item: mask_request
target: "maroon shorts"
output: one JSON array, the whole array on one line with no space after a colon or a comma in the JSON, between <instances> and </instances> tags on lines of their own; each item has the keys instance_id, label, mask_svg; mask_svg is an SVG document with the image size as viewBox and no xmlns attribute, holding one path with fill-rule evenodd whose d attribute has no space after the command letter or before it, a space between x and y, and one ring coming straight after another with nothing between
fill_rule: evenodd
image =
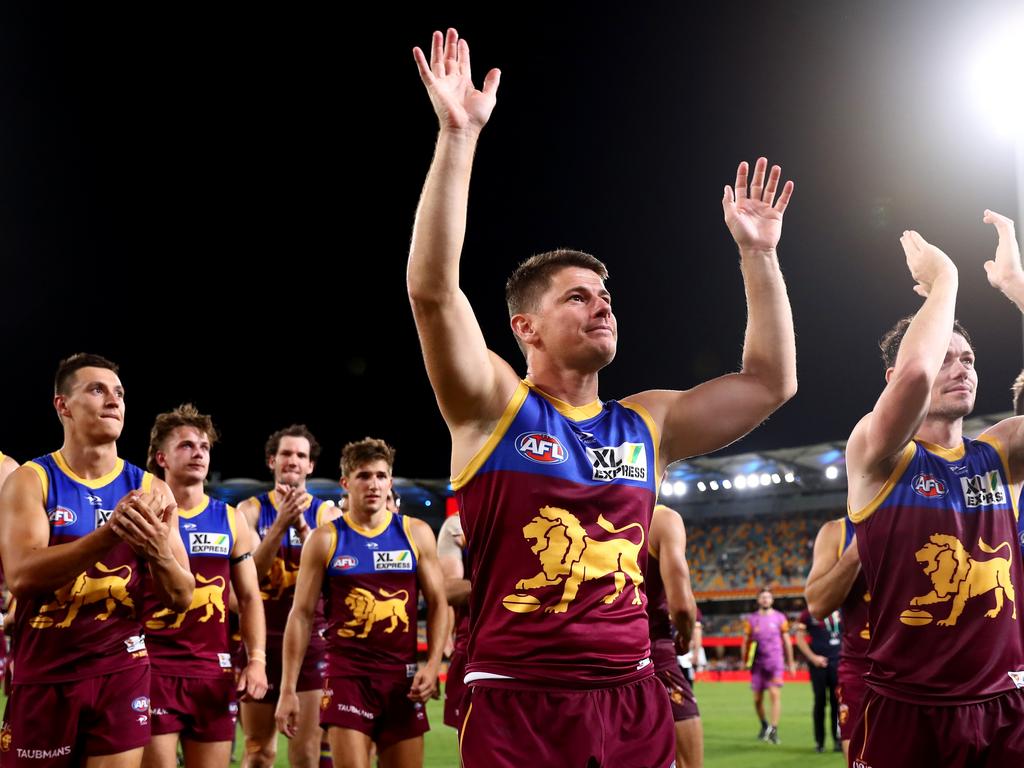
<instances>
[{"instance_id":1,"label":"maroon shorts","mask_svg":"<svg viewBox=\"0 0 1024 768\"><path fill-rule=\"evenodd\" d=\"M1015 690L981 703L945 706L911 704L883 696L868 687L865 694L860 720L856 725L849 748L850 764L855 768L887 768L891 766L942 766L946 768L981 766L988 768L1018 768L1024 764L1024 690Z\"/></svg>"},{"instance_id":2,"label":"maroon shorts","mask_svg":"<svg viewBox=\"0 0 1024 768\"><path fill-rule=\"evenodd\" d=\"M656 675L667 691L674 721L678 722L696 718L700 715L692 685L677 662L672 666L656 671Z\"/></svg>"},{"instance_id":3,"label":"maroon shorts","mask_svg":"<svg viewBox=\"0 0 1024 768\"><path fill-rule=\"evenodd\" d=\"M231 674L216 678L189 678L172 676L154 672L151 686L152 734L181 733L182 737L196 742L210 742L231 741L235 733L238 710L235 682Z\"/></svg>"},{"instance_id":4,"label":"maroon shorts","mask_svg":"<svg viewBox=\"0 0 1024 768\"><path fill-rule=\"evenodd\" d=\"M320 722L322 728L340 727L367 733L381 750L400 741L417 737L429 730L426 708L422 703L412 702L408 696L412 680L403 673L398 674L352 677L325 677L324 682Z\"/></svg>"},{"instance_id":5,"label":"maroon shorts","mask_svg":"<svg viewBox=\"0 0 1024 768\"><path fill-rule=\"evenodd\" d=\"M301 666L295 692L318 691L323 689L323 672L326 666L323 656L323 649L321 645L311 643ZM278 701L282 670L283 647L273 644L273 639L268 637L267 660L267 667L266 672L268 684L268 691L258 703L274 704ZM239 655L240 669L244 669L247 662L244 647Z\"/></svg>"},{"instance_id":6,"label":"maroon shorts","mask_svg":"<svg viewBox=\"0 0 1024 768\"><path fill-rule=\"evenodd\" d=\"M460 730L465 711L463 705L466 696L467 688L463 681L465 675L466 657L464 651L454 650L450 658L444 690L444 724Z\"/></svg>"},{"instance_id":7,"label":"maroon shorts","mask_svg":"<svg viewBox=\"0 0 1024 768\"><path fill-rule=\"evenodd\" d=\"M661 682L653 676L621 686L595 690L555 690L519 687L514 684L489 680L473 683L469 697L459 745L464 768L564 768L568 766L599 766L603 768L668 768L675 759L675 735L668 698Z\"/></svg>"},{"instance_id":8,"label":"maroon shorts","mask_svg":"<svg viewBox=\"0 0 1024 768\"><path fill-rule=\"evenodd\" d=\"M14 684L0 729L0 766L20 766L47 767L83 765L87 756L117 754L144 746L150 739L150 667L146 665L129 668L122 672L70 682L41 684Z\"/></svg>"},{"instance_id":9,"label":"maroon shorts","mask_svg":"<svg viewBox=\"0 0 1024 768\"><path fill-rule=\"evenodd\" d=\"M836 694L839 706L838 723L842 741L851 739L860 716L861 708L867 688L862 675L855 673L845 673L840 669Z\"/></svg>"}]
</instances>

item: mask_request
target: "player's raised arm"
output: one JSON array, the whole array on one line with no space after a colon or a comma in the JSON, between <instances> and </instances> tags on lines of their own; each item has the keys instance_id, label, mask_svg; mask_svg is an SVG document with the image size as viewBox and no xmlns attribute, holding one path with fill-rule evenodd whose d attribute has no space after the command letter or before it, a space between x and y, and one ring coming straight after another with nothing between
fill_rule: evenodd
<instances>
[{"instance_id":1,"label":"player's raised arm","mask_svg":"<svg viewBox=\"0 0 1024 768\"><path fill-rule=\"evenodd\" d=\"M793 181L787 181L779 191L781 169L774 165L766 178L767 159L759 158L748 186L748 163L738 164L735 189L726 185L722 202L725 220L739 250L748 314L741 371L703 383L687 391L651 391L629 398L645 406L661 429L661 453L663 464L716 450L747 434L796 393L797 385L795 342L791 309L776 250L781 235L783 218L793 192Z\"/></svg>"},{"instance_id":2,"label":"player's raised arm","mask_svg":"<svg viewBox=\"0 0 1024 768\"><path fill-rule=\"evenodd\" d=\"M855 538L844 551L841 556L837 556L843 533L843 521L838 519L826 522L819 531L814 544L812 566L805 585L805 597L808 611L814 619L822 620L840 607L847 596L860 570L860 562Z\"/></svg>"},{"instance_id":3,"label":"player's raised arm","mask_svg":"<svg viewBox=\"0 0 1024 768\"><path fill-rule=\"evenodd\" d=\"M479 426L486 432L499 416L519 380L512 368L488 350L470 303L459 285L459 266L466 226L468 193L473 159L479 135L495 105L500 73L494 68L487 74L481 91L473 87L469 48L453 28L446 33L433 33L429 62L421 48L412 51L421 77L439 120L439 132L434 157L424 185L415 220L407 274L407 286L428 373L442 413L452 431L464 426Z\"/></svg>"},{"instance_id":4,"label":"player's raised arm","mask_svg":"<svg viewBox=\"0 0 1024 768\"><path fill-rule=\"evenodd\" d=\"M959 362L946 359L953 330L958 281L957 269L945 253L914 231L908 231L900 238L914 283L914 290L926 299L905 331L892 367L886 374L887 383L872 412L863 418L854 429L847 446L847 464L851 482L851 508L858 509L867 504L896 464L901 452L915 434L928 412L933 384L944 363L973 365L973 358Z\"/></svg>"}]
</instances>

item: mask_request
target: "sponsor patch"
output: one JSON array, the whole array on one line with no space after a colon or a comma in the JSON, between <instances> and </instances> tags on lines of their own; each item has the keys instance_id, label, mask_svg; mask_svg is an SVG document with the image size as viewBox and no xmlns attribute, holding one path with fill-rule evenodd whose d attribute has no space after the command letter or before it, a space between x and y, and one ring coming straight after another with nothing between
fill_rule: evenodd
<instances>
[{"instance_id":1,"label":"sponsor patch","mask_svg":"<svg viewBox=\"0 0 1024 768\"><path fill-rule=\"evenodd\" d=\"M182 525L183 529L188 531L195 530L197 527L196 523L186 522Z\"/></svg>"},{"instance_id":2,"label":"sponsor patch","mask_svg":"<svg viewBox=\"0 0 1024 768\"><path fill-rule=\"evenodd\" d=\"M407 678L415 677L416 673L418 670L418 665L415 663L406 664L406 674Z\"/></svg>"},{"instance_id":3,"label":"sponsor patch","mask_svg":"<svg viewBox=\"0 0 1024 768\"><path fill-rule=\"evenodd\" d=\"M519 435L516 439L515 443L517 451L525 458L533 462L545 464L560 464L565 462L569 456L557 437L541 432L527 432Z\"/></svg>"},{"instance_id":4,"label":"sponsor patch","mask_svg":"<svg viewBox=\"0 0 1024 768\"><path fill-rule=\"evenodd\" d=\"M645 668L652 663L650 658L645 658L638 662L636 669L641 670Z\"/></svg>"},{"instance_id":5,"label":"sponsor patch","mask_svg":"<svg viewBox=\"0 0 1024 768\"><path fill-rule=\"evenodd\" d=\"M63 527L72 525L79 520L75 511L62 506L58 506L49 512L48 516L51 523L55 527Z\"/></svg>"},{"instance_id":6,"label":"sponsor patch","mask_svg":"<svg viewBox=\"0 0 1024 768\"><path fill-rule=\"evenodd\" d=\"M1024 670L1020 670L1018 671L1011 671L1007 673L1011 680L1018 689L1024 688Z\"/></svg>"},{"instance_id":7,"label":"sponsor patch","mask_svg":"<svg viewBox=\"0 0 1024 768\"><path fill-rule=\"evenodd\" d=\"M137 721L140 726L144 726L148 724L149 720L148 715L140 715L137 717Z\"/></svg>"},{"instance_id":8,"label":"sponsor patch","mask_svg":"<svg viewBox=\"0 0 1024 768\"><path fill-rule=\"evenodd\" d=\"M150 701L148 697L144 696L139 696L132 700L131 705L132 709L137 712L149 714L150 706Z\"/></svg>"},{"instance_id":9,"label":"sponsor patch","mask_svg":"<svg viewBox=\"0 0 1024 768\"><path fill-rule=\"evenodd\" d=\"M302 541L300 536L298 532L295 528L291 527L289 529L289 542L290 546L295 547L302 547Z\"/></svg>"},{"instance_id":10,"label":"sponsor patch","mask_svg":"<svg viewBox=\"0 0 1024 768\"><path fill-rule=\"evenodd\" d=\"M374 714L352 704L339 703L337 706L338 711L347 712L360 716L368 720L374 720Z\"/></svg>"},{"instance_id":11,"label":"sponsor patch","mask_svg":"<svg viewBox=\"0 0 1024 768\"><path fill-rule=\"evenodd\" d=\"M356 557L349 555L343 555L337 558L336 558L332 566L335 570L348 570L356 567L359 561Z\"/></svg>"},{"instance_id":12,"label":"sponsor patch","mask_svg":"<svg viewBox=\"0 0 1024 768\"><path fill-rule=\"evenodd\" d=\"M646 482L648 478L648 465L645 445L640 443L625 442L617 446L605 446L597 448L586 448L588 459L591 463L593 471L592 479L608 482L618 479L627 479Z\"/></svg>"},{"instance_id":13,"label":"sponsor patch","mask_svg":"<svg viewBox=\"0 0 1024 768\"><path fill-rule=\"evenodd\" d=\"M189 553L194 554L219 555L227 556L230 552L231 543L229 534L225 533L205 532L190 532L188 536L189 542Z\"/></svg>"},{"instance_id":14,"label":"sponsor patch","mask_svg":"<svg viewBox=\"0 0 1024 768\"><path fill-rule=\"evenodd\" d=\"M914 477L912 483L912 487L915 493L925 498L940 498L945 496L947 491L945 483L931 475L926 473L921 473Z\"/></svg>"},{"instance_id":15,"label":"sponsor patch","mask_svg":"<svg viewBox=\"0 0 1024 768\"><path fill-rule=\"evenodd\" d=\"M108 522L113 512L113 510L102 509L97 507L95 510L95 527L100 528Z\"/></svg>"},{"instance_id":16,"label":"sponsor patch","mask_svg":"<svg viewBox=\"0 0 1024 768\"><path fill-rule=\"evenodd\" d=\"M228 707L229 714L233 716L237 715L238 711L238 702L231 702Z\"/></svg>"},{"instance_id":17,"label":"sponsor patch","mask_svg":"<svg viewBox=\"0 0 1024 768\"><path fill-rule=\"evenodd\" d=\"M231 653L218 653L219 666L224 669L231 669L233 666L231 657Z\"/></svg>"},{"instance_id":18,"label":"sponsor patch","mask_svg":"<svg viewBox=\"0 0 1024 768\"><path fill-rule=\"evenodd\" d=\"M65 745L52 749L31 749L17 748L16 752L19 759L33 759L38 760L55 758L69 756L72 754L72 745Z\"/></svg>"},{"instance_id":19,"label":"sponsor patch","mask_svg":"<svg viewBox=\"0 0 1024 768\"><path fill-rule=\"evenodd\" d=\"M132 653L146 650L145 639L143 634L138 636L130 636L128 639L124 640L127 652Z\"/></svg>"},{"instance_id":20,"label":"sponsor patch","mask_svg":"<svg viewBox=\"0 0 1024 768\"><path fill-rule=\"evenodd\" d=\"M413 571L413 558L410 550L391 550L389 551L377 551L373 553L374 557L374 571Z\"/></svg>"},{"instance_id":21,"label":"sponsor patch","mask_svg":"<svg viewBox=\"0 0 1024 768\"><path fill-rule=\"evenodd\" d=\"M993 470L985 474L960 478L966 505L971 508L982 506L992 506L1006 503L1006 495L999 470Z\"/></svg>"}]
</instances>

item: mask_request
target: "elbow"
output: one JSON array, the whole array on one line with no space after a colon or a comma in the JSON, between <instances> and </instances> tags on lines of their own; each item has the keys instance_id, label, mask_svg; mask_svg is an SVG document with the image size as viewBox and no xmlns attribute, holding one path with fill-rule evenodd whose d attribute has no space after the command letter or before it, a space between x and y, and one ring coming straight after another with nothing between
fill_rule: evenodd
<instances>
[{"instance_id":1,"label":"elbow","mask_svg":"<svg viewBox=\"0 0 1024 768\"><path fill-rule=\"evenodd\" d=\"M194 593L195 581L191 573L185 572L182 577L181 582L168 590L167 599L167 607L179 613L187 612L191 605Z\"/></svg>"},{"instance_id":2,"label":"elbow","mask_svg":"<svg viewBox=\"0 0 1024 768\"><path fill-rule=\"evenodd\" d=\"M52 587L48 585L40 583L23 572L7 572L5 576L8 589L17 600L24 602L34 598L42 596L52 591Z\"/></svg>"},{"instance_id":3,"label":"elbow","mask_svg":"<svg viewBox=\"0 0 1024 768\"><path fill-rule=\"evenodd\" d=\"M805 599L808 612L813 618L820 621L827 617L832 611L829 606L824 605L823 603L815 598L805 595Z\"/></svg>"}]
</instances>

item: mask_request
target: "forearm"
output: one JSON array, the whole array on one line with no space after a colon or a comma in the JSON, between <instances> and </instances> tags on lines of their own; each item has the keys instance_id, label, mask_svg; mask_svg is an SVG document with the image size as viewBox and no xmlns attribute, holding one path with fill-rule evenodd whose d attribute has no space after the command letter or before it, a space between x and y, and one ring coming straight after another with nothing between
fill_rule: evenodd
<instances>
[{"instance_id":1,"label":"forearm","mask_svg":"<svg viewBox=\"0 0 1024 768\"><path fill-rule=\"evenodd\" d=\"M296 692L297 681L301 667L308 645L312 630L312 618L293 609L287 621L282 652L282 677L280 683L280 690L282 694Z\"/></svg>"},{"instance_id":2,"label":"forearm","mask_svg":"<svg viewBox=\"0 0 1024 768\"><path fill-rule=\"evenodd\" d=\"M11 593L22 600L48 594L70 582L97 562L120 540L113 532L104 527L70 543L39 548L18 558L17 567L11 568L9 563L5 576Z\"/></svg>"},{"instance_id":3,"label":"forearm","mask_svg":"<svg viewBox=\"0 0 1024 768\"><path fill-rule=\"evenodd\" d=\"M166 607L179 612L185 612L189 607L192 599L195 581L193 576L189 569L183 566L171 555L166 555L149 561L149 567L153 580L154 591L159 601Z\"/></svg>"},{"instance_id":4,"label":"forearm","mask_svg":"<svg viewBox=\"0 0 1024 768\"><path fill-rule=\"evenodd\" d=\"M894 367L893 379L905 373L912 374L922 373L924 377L925 395L930 393L931 384L938 373L948 348L955 318L955 306L958 287L958 276L955 270L950 270L937 277L931 286L929 294L908 328L899 348Z\"/></svg>"},{"instance_id":5,"label":"forearm","mask_svg":"<svg viewBox=\"0 0 1024 768\"><path fill-rule=\"evenodd\" d=\"M1024 312L1024 276L1014 276L1013 279L1007 281L999 287L1003 294L1008 298L1017 306L1020 311Z\"/></svg>"},{"instance_id":6,"label":"forearm","mask_svg":"<svg viewBox=\"0 0 1024 768\"><path fill-rule=\"evenodd\" d=\"M454 607L460 606L464 604L468 601L471 591L471 584L469 580L463 579L445 578L445 591L448 604Z\"/></svg>"},{"instance_id":7,"label":"forearm","mask_svg":"<svg viewBox=\"0 0 1024 768\"><path fill-rule=\"evenodd\" d=\"M247 594L239 599L240 619L240 633L247 652L252 655L253 650L266 651L266 636L265 617L262 600L258 592L254 594Z\"/></svg>"},{"instance_id":8,"label":"forearm","mask_svg":"<svg viewBox=\"0 0 1024 768\"><path fill-rule=\"evenodd\" d=\"M814 656L816 656L807 644L802 632L796 635L794 639L797 647L800 651L809 661L813 661Z\"/></svg>"},{"instance_id":9,"label":"forearm","mask_svg":"<svg viewBox=\"0 0 1024 768\"><path fill-rule=\"evenodd\" d=\"M767 251L741 250L741 265L748 311L748 317L743 350L743 373L757 378L780 404L795 394L797 383L795 339L791 307L776 252L772 249Z\"/></svg>"},{"instance_id":10,"label":"forearm","mask_svg":"<svg viewBox=\"0 0 1024 768\"><path fill-rule=\"evenodd\" d=\"M804 591L808 610L815 619L822 620L840 607L846 598L860 570L860 560L846 554L851 550L847 550L831 569L819 577L807 583Z\"/></svg>"},{"instance_id":11,"label":"forearm","mask_svg":"<svg viewBox=\"0 0 1024 768\"><path fill-rule=\"evenodd\" d=\"M794 657L792 645L791 641L788 635L783 637L783 643L787 660L787 664L791 666L794 664Z\"/></svg>"},{"instance_id":12,"label":"forearm","mask_svg":"<svg viewBox=\"0 0 1024 768\"><path fill-rule=\"evenodd\" d=\"M449 630L447 604L443 602L433 601L428 601L427 624L427 633L428 655L427 662L428 666L439 667L443 654L445 643Z\"/></svg>"},{"instance_id":13,"label":"forearm","mask_svg":"<svg viewBox=\"0 0 1024 768\"><path fill-rule=\"evenodd\" d=\"M268 574L279 550L286 530L277 525L276 521L267 532L265 538L261 539L253 552L253 562L255 566L258 578L262 578Z\"/></svg>"},{"instance_id":14,"label":"forearm","mask_svg":"<svg viewBox=\"0 0 1024 768\"><path fill-rule=\"evenodd\" d=\"M459 263L465 234L470 180L473 160L478 134L471 130L460 132L443 129L439 134L433 160L424 185L414 224L407 279L410 298L414 301L444 301L458 291L459 277Z\"/></svg>"}]
</instances>

